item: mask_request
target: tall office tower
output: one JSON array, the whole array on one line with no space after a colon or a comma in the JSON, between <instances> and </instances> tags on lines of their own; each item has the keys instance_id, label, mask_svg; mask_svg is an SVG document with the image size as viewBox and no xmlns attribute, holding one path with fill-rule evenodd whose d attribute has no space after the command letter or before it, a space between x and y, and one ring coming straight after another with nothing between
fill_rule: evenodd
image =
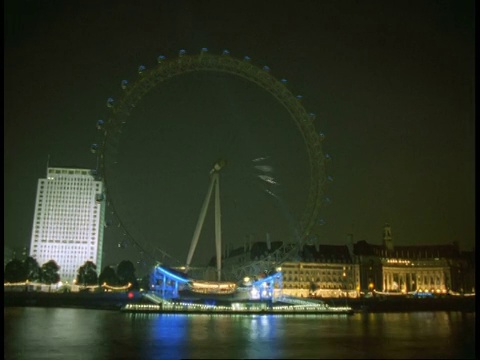
<instances>
[{"instance_id":1,"label":"tall office tower","mask_svg":"<svg viewBox=\"0 0 480 360\"><path fill-rule=\"evenodd\" d=\"M101 272L105 205L104 187L102 182L95 179L90 169L58 168L47 167L47 179L42 178L38 180L37 191L30 250L30 256L36 259L40 266L50 260L54 260L60 267L59 274L62 282L72 282L75 278L79 268L87 261L92 261L97 267L97 273Z\"/></svg>"}]
</instances>

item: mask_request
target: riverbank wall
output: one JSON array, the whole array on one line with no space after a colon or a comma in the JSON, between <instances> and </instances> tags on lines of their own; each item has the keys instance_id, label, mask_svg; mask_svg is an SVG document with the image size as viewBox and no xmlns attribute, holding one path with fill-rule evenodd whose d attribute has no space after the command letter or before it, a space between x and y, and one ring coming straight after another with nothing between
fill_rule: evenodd
<instances>
[{"instance_id":1,"label":"riverbank wall","mask_svg":"<svg viewBox=\"0 0 480 360\"><path fill-rule=\"evenodd\" d=\"M336 298L334 299L322 299L328 304L332 306L338 306L345 305L350 307L357 312L403 312L426 311L456 311L475 312L475 305L476 303L475 296L449 296L445 297L431 298L384 297L345 299Z\"/></svg>"},{"instance_id":2,"label":"riverbank wall","mask_svg":"<svg viewBox=\"0 0 480 360\"><path fill-rule=\"evenodd\" d=\"M110 292L100 293L54 293L32 292L4 292L4 306L68 307L72 307L113 310L120 310L128 304L136 304L149 303L140 292L134 292L114 293ZM425 311L452 311L475 312L476 303L475 296L451 296L439 298L400 298L396 297L388 298L327 298L321 299L328 305L334 307L349 307L356 312L402 312Z\"/></svg>"}]
</instances>

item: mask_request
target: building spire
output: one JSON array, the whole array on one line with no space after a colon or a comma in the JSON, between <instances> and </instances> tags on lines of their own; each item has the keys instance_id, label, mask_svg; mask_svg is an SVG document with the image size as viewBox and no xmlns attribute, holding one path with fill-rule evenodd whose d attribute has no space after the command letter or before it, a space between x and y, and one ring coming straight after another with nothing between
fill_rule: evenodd
<instances>
[{"instance_id":1,"label":"building spire","mask_svg":"<svg viewBox=\"0 0 480 360\"><path fill-rule=\"evenodd\" d=\"M387 222L384 226L383 237L383 245L387 250L392 251L393 251L393 240L391 232L391 227Z\"/></svg>"}]
</instances>

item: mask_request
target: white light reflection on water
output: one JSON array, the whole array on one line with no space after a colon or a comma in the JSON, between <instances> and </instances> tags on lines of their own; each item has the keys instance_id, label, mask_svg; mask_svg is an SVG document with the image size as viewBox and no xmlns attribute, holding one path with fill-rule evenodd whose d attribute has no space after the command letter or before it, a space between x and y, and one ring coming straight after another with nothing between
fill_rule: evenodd
<instances>
[{"instance_id":1,"label":"white light reflection on water","mask_svg":"<svg viewBox=\"0 0 480 360\"><path fill-rule=\"evenodd\" d=\"M475 313L446 312L392 313L341 315L235 315L125 314L118 312L80 309L4 308L4 359L179 359L183 358L212 359L226 358L233 359L286 358L349 359L401 359L405 358L418 359L430 358L461 359L475 358Z\"/></svg>"}]
</instances>

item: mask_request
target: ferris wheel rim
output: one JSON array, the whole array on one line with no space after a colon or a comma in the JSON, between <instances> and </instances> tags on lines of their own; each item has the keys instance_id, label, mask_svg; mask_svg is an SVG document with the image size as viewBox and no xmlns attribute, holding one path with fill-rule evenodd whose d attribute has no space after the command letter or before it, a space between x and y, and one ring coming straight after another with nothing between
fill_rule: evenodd
<instances>
[{"instance_id":1,"label":"ferris wheel rim","mask_svg":"<svg viewBox=\"0 0 480 360\"><path fill-rule=\"evenodd\" d=\"M251 63L251 59L247 57L240 59L233 57L226 50L220 55L209 53L206 49L202 49L200 53L191 55L181 50L178 57L169 59L159 55L157 65L149 71L142 65L138 70L139 76L131 84L126 80L122 80L121 84L123 92L117 101L110 97L107 101L107 105L110 110L106 123L102 121L103 138L101 146L97 146L98 156L98 172L104 183L108 195L108 171L107 160L110 151L114 150L115 144L114 136L120 136L123 127L132 110L148 93L162 82L180 75L192 72L208 72L227 73L231 75L238 76L258 86L269 93L286 109L300 131L307 150L310 175L310 185L307 198L307 203L300 219L300 241L309 236L312 229L316 224L324 198L324 190L327 180L325 165L327 158L323 153L321 142L324 138L316 132L314 122L314 115L306 111L301 102L301 96L296 96L287 88L285 79L279 80L272 75L268 66L260 67ZM143 253L147 253L130 233L118 213L114 205L115 200L109 193L108 200L118 221L125 233Z\"/></svg>"}]
</instances>

